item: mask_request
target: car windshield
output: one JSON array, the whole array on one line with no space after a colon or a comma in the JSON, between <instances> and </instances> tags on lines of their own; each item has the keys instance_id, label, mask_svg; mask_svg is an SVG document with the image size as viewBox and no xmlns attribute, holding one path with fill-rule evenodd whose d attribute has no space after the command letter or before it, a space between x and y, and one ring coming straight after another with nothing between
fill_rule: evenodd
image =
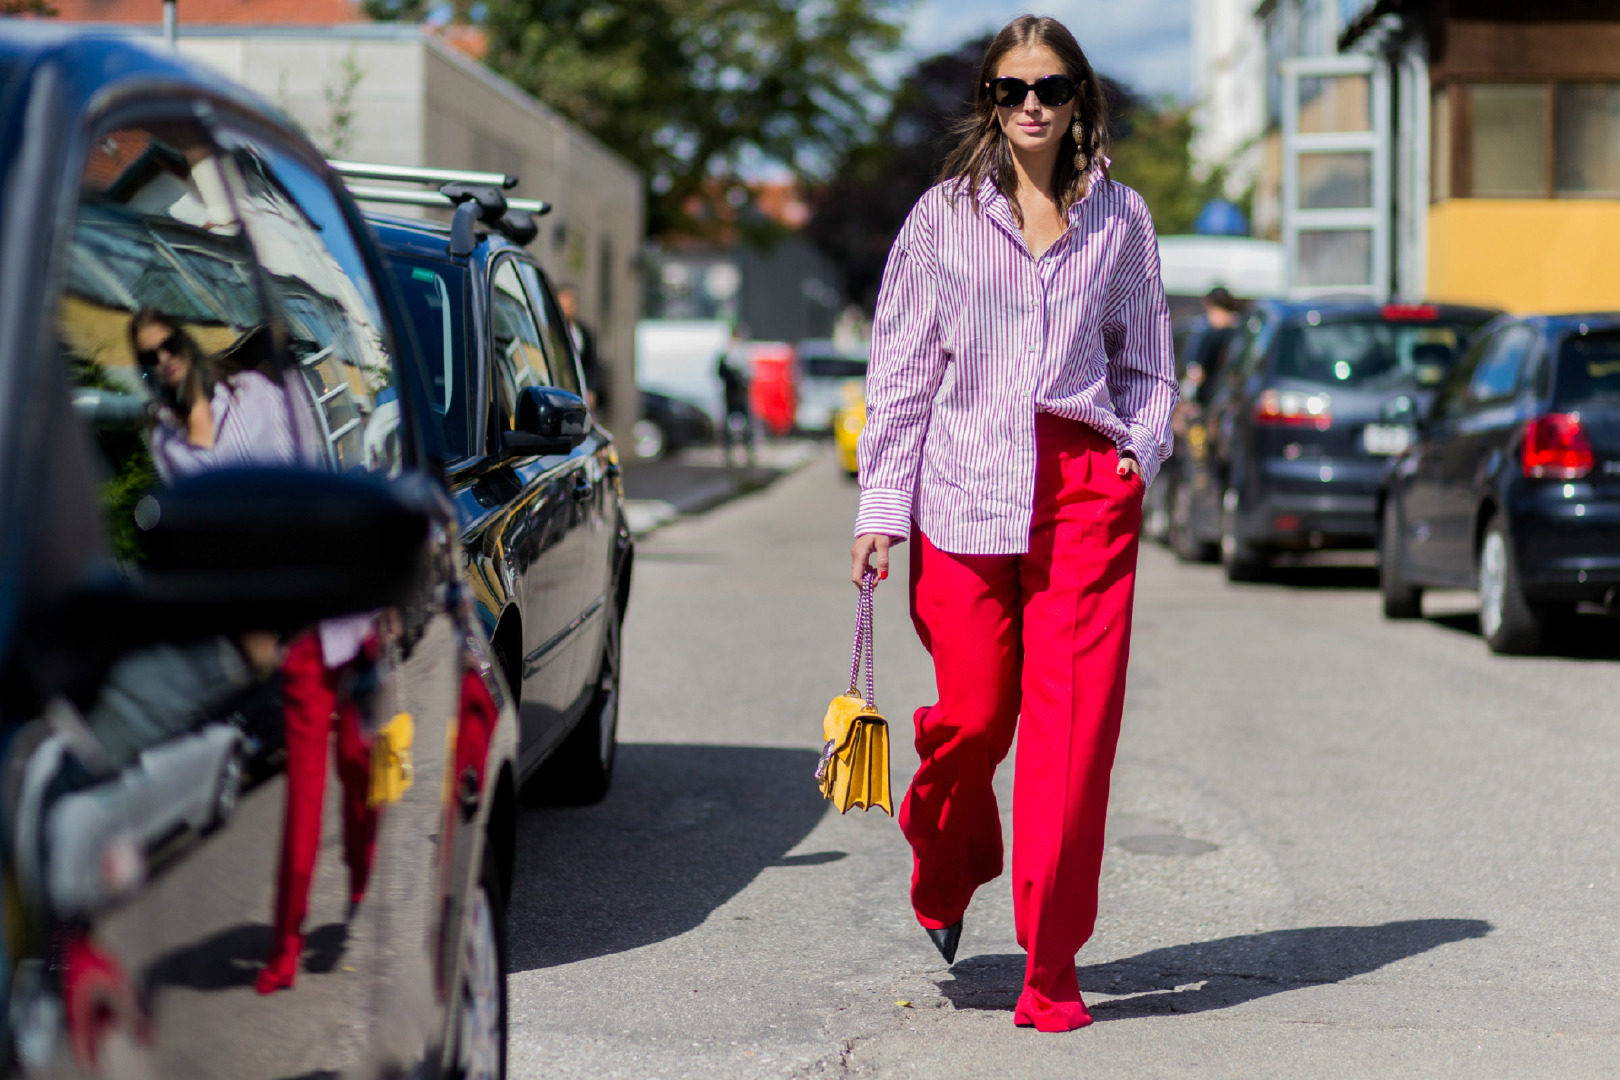
<instances>
[{"instance_id":1,"label":"car windshield","mask_svg":"<svg viewBox=\"0 0 1620 1080\"><path fill-rule=\"evenodd\" d=\"M822 378L862 378L866 375L867 363L866 359L823 355L809 357L805 363L805 371L808 376Z\"/></svg>"},{"instance_id":2,"label":"car windshield","mask_svg":"<svg viewBox=\"0 0 1620 1080\"><path fill-rule=\"evenodd\" d=\"M1620 403L1620 331L1611 330L1596 333L1573 335L1565 340L1559 352L1554 392L1554 406L1564 408L1596 403L1611 404Z\"/></svg>"},{"instance_id":3,"label":"car windshield","mask_svg":"<svg viewBox=\"0 0 1620 1080\"><path fill-rule=\"evenodd\" d=\"M1430 387L1437 385L1458 356L1461 343L1481 324L1477 321L1392 322L1377 318L1311 322L1283 330L1278 348L1276 374L1282 378L1331 386L1357 386L1371 389L1407 385Z\"/></svg>"},{"instance_id":4,"label":"car windshield","mask_svg":"<svg viewBox=\"0 0 1620 1080\"><path fill-rule=\"evenodd\" d=\"M428 392L446 453L452 460L471 454L469 443L469 410L467 406L466 339L464 300L465 270L449 261L392 254L390 263L395 282L402 296L422 358Z\"/></svg>"}]
</instances>

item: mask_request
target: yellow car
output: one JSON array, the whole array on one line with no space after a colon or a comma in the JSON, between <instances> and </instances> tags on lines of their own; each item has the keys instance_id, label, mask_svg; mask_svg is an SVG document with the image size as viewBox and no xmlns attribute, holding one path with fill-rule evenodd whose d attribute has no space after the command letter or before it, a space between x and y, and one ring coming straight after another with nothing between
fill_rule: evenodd
<instances>
[{"instance_id":1,"label":"yellow car","mask_svg":"<svg viewBox=\"0 0 1620 1080\"><path fill-rule=\"evenodd\" d=\"M864 387L860 381L854 380L845 384L843 404L835 411L832 422L835 449L840 466L852 479L858 474L857 449L858 437L864 426L865 416Z\"/></svg>"}]
</instances>

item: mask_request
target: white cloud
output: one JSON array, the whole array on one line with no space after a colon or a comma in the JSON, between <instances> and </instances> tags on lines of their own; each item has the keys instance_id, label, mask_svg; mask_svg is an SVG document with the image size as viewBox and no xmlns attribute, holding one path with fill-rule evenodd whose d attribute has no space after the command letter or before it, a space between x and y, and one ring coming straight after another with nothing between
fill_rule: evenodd
<instances>
[{"instance_id":1,"label":"white cloud","mask_svg":"<svg viewBox=\"0 0 1620 1080\"><path fill-rule=\"evenodd\" d=\"M975 35L993 32L1017 15L1031 13L1058 17L1075 35L1098 71L1123 81L1139 91L1151 94L1168 93L1185 100L1190 91L1190 4L1198 0L1048 0L1039 8L1011 0L921 0L910 15L903 50L907 62L951 48Z\"/></svg>"}]
</instances>

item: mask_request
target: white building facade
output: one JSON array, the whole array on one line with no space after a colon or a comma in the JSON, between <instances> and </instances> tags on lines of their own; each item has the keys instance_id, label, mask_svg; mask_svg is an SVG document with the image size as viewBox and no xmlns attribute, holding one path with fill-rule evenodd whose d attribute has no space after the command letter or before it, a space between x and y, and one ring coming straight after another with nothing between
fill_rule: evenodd
<instances>
[{"instance_id":1,"label":"white building facade","mask_svg":"<svg viewBox=\"0 0 1620 1080\"><path fill-rule=\"evenodd\" d=\"M595 331L609 391L608 423L625 446L640 408L632 369L641 302L639 264L645 217L643 181L640 172L593 137L422 27L403 24L355 24L324 27L183 26L180 52L214 68L281 108L327 152L350 159L390 164L499 171L521 177L512 195L545 200L555 208L539 220L540 235L529 247L556 283L574 285L580 294L580 319ZM413 213L409 207L387 207L389 214Z\"/></svg>"}]
</instances>

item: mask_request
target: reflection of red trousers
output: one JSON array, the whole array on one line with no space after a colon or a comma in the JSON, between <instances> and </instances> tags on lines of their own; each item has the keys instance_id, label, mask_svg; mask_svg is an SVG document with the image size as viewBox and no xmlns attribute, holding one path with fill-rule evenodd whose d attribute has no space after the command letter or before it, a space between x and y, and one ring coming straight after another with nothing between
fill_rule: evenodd
<instances>
[{"instance_id":1,"label":"reflection of red trousers","mask_svg":"<svg viewBox=\"0 0 1620 1080\"><path fill-rule=\"evenodd\" d=\"M1013 813L1013 896L1018 942L1028 951L1025 985L1014 1019L1047 1030L1068 1030L1090 1021L1079 995L1074 958L1094 928L1109 782L1123 706L1142 495L1141 479L1117 475L1117 453L1106 438L1087 426L1042 414L1037 417L1037 470L1029 549L1024 555L960 555L941 552L918 532L911 561L913 622L935 664L939 703L916 712L916 745L922 763L901 808L899 822L914 851L913 907L924 927L943 928L960 920L976 888L1002 873L1002 834L991 777L1018 734Z\"/></svg>"},{"instance_id":2,"label":"reflection of red trousers","mask_svg":"<svg viewBox=\"0 0 1620 1080\"><path fill-rule=\"evenodd\" d=\"M370 771L369 748L361 736L359 711L346 697L340 702L337 692L338 671L325 668L318 634L310 631L290 644L283 665L287 792L275 915L277 952L296 946L307 910L309 889L320 843L327 760L333 717L337 713L337 771L342 787L343 834L351 900L363 898L372 864L378 818L377 811L367 805Z\"/></svg>"}]
</instances>

